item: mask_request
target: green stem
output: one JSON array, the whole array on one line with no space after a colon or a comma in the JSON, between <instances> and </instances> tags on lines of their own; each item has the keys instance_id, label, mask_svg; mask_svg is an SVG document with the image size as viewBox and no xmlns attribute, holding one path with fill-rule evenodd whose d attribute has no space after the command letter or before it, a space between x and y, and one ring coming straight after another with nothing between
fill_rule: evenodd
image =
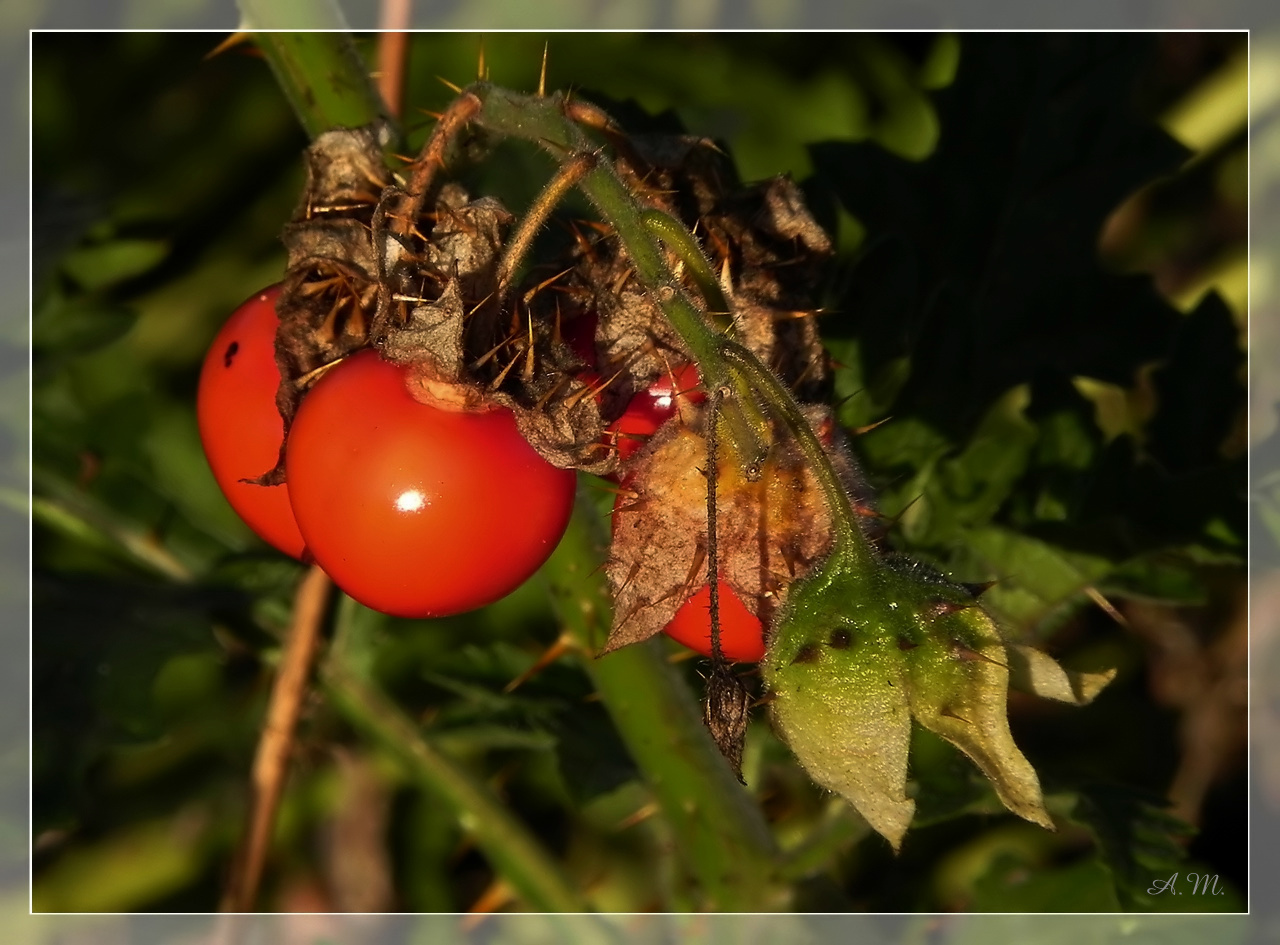
<instances>
[{"instance_id":1,"label":"green stem","mask_svg":"<svg viewBox=\"0 0 1280 945\"><path fill-rule=\"evenodd\" d=\"M781 417L798 443L819 482L832 515L834 533L831 560L838 556L846 561L869 564L874 560L874 553L857 526L848 495L818 438L789 391L772 371L768 370L747 348L735 343L728 343L723 350L736 375L744 378L754 387L764 393L770 405Z\"/></svg>"},{"instance_id":2,"label":"green stem","mask_svg":"<svg viewBox=\"0 0 1280 945\"><path fill-rule=\"evenodd\" d=\"M313 138L325 131L339 127L359 127L380 122L390 122L382 100L348 34L324 32L295 33L277 32L259 32L255 37L278 81L309 137ZM242 9L249 20L248 9L268 6L241 0Z\"/></svg>"},{"instance_id":3,"label":"green stem","mask_svg":"<svg viewBox=\"0 0 1280 945\"><path fill-rule=\"evenodd\" d=\"M359 632L353 610L359 606L345 597L341 604L334 641L320 674L329 702L356 728L379 744L402 765L416 783L445 802L456 812L460 825L471 834L496 871L530 909L551 912L585 912L586 903L561 870L557 862L487 786L435 748L423 736L418 726L368 680L358 654L369 649L350 638Z\"/></svg>"},{"instance_id":4,"label":"green stem","mask_svg":"<svg viewBox=\"0 0 1280 945\"><path fill-rule=\"evenodd\" d=\"M684 680L665 659L657 641L649 641L585 660L585 667L638 767L642 769L669 826L681 858L700 886L708 909L724 911L766 911L786 907L785 889L773 880L777 851L759 808L737 781L717 749ZM592 512L580 506L554 556L543 571L558 616L588 654L600 647L607 634L612 601L598 565L604 546Z\"/></svg>"},{"instance_id":5,"label":"green stem","mask_svg":"<svg viewBox=\"0 0 1280 945\"><path fill-rule=\"evenodd\" d=\"M668 248L677 254L685 265L707 304L711 315L726 329L730 326L731 308L705 255L693 235L682 223L669 214L657 209L647 209L642 212L642 219L653 235L666 244Z\"/></svg>"}]
</instances>

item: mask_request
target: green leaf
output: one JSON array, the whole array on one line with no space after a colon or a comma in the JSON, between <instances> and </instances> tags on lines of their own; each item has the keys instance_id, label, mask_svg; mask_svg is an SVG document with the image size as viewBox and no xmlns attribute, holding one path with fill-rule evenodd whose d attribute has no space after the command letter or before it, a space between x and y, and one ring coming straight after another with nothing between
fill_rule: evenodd
<instances>
[{"instance_id":1,"label":"green leaf","mask_svg":"<svg viewBox=\"0 0 1280 945\"><path fill-rule=\"evenodd\" d=\"M31 906L32 912L128 912L137 910L193 881L204 866L205 847L209 841L209 824L200 812L187 812L172 818L147 820L120 830L97 842L69 852L41 874L32 888Z\"/></svg>"},{"instance_id":2,"label":"green leaf","mask_svg":"<svg viewBox=\"0 0 1280 945\"><path fill-rule=\"evenodd\" d=\"M161 263L168 255L170 248L168 241L149 239L119 239L104 244L81 247L70 252L62 259L61 268L84 289L94 291L105 289L146 273Z\"/></svg>"},{"instance_id":3,"label":"green leaf","mask_svg":"<svg viewBox=\"0 0 1280 945\"><path fill-rule=\"evenodd\" d=\"M1055 547L1045 541L1001 527L990 526L968 530L965 534L964 558L975 574L997 577L997 583L983 595L984 601L1003 621L1025 630L1039 623L1052 612L1098 581L1110 568L1110 563L1102 557L1072 552Z\"/></svg>"},{"instance_id":4,"label":"green leaf","mask_svg":"<svg viewBox=\"0 0 1280 945\"><path fill-rule=\"evenodd\" d=\"M42 305L32 320L32 344L37 350L72 354L88 352L104 346L121 337L132 328L136 320L136 312L130 308L108 304L91 298L67 299L54 295Z\"/></svg>"},{"instance_id":5,"label":"green leaf","mask_svg":"<svg viewBox=\"0 0 1280 945\"><path fill-rule=\"evenodd\" d=\"M986 874L974 885L974 895L969 907L974 911L1018 913L1081 912L1112 912L1120 910L1108 870L1092 857L1068 866L1052 869L1027 864L1015 857L1005 856L997 859Z\"/></svg>"},{"instance_id":6,"label":"green leaf","mask_svg":"<svg viewBox=\"0 0 1280 945\"><path fill-rule=\"evenodd\" d=\"M1078 799L1069 816L1071 820L1087 828L1094 836L1102 862L1110 872L1121 906L1127 910L1160 911L1179 908L1181 904L1166 894L1163 900L1155 884L1167 880L1173 874L1188 869L1183 843L1195 832L1193 828L1164 810L1168 803L1163 799L1128 787L1098 784L1080 788ZM1211 908L1217 905L1207 898L1200 905ZM1194 904L1180 907L1194 909Z\"/></svg>"},{"instance_id":7,"label":"green leaf","mask_svg":"<svg viewBox=\"0 0 1280 945\"><path fill-rule=\"evenodd\" d=\"M1023 645L1007 646L1011 686L1020 690L1040 697L1077 705L1087 705L1115 678L1116 669L1099 672L1085 672L1066 670L1045 653L1032 647Z\"/></svg>"}]
</instances>

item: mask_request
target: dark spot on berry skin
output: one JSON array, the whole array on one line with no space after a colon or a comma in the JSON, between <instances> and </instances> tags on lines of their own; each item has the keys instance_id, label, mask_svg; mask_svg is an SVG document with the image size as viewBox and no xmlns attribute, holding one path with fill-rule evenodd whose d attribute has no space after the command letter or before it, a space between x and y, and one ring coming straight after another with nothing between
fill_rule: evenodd
<instances>
[{"instance_id":1,"label":"dark spot on berry skin","mask_svg":"<svg viewBox=\"0 0 1280 945\"><path fill-rule=\"evenodd\" d=\"M238 351L239 347L238 341L232 341L228 346L224 354L224 368L230 368L233 360Z\"/></svg>"},{"instance_id":2,"label":"dark spot on berry skin","mask_svg":"<svg viewBox=\"0 0 1280 945\"><path fill-rule=\"evenodd\" d=\"M839 628L831 631L828 642L831 647L837 649L846 649L852 644L852 638L850 633L847 629Z\"/></svg>"},{"instance_id":3,"label":"dark spot on berry skin","mask_svg":"<svg viewBox=\"0 0 1280 945\"><path fill-rule=\"evenodd\" d=\"M919 645L905 638L899 638L897 643L899 650L908 651L914 649Z\"/></svg>"},{"instance_id":4,"label":"dark spot on berry skin","mask_svg":"<svg viewBox=\"0 0 1280 945\"><path fill-rule=\"evenodd\" d=\"M791 662L793 664L805 664L815 662L820 658L821 652L819 646L813 643L806 643L800 649Z\"/></svg>"}]
</instances>

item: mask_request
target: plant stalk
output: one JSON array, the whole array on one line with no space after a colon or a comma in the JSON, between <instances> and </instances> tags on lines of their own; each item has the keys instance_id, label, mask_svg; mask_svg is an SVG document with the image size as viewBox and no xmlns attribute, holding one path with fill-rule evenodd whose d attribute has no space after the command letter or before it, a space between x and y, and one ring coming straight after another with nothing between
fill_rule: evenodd
<instances>
[{"instance_id":1,"label":"plant stalk","mask_svg":"<svg viewBox=\"0 0 1280 945\"><path fill-rule=\"evenodd\" d=\"M585 668L637 765L641 768L670 827L682 859L693 876L709 910L749 912L787 908L786 889L774 881L777 849L759 808L735 778L709 734L685 681L664 657L658 640L636 644L595 659L591 654L605 641L612 605L606 582L598 566L604 548L594 511L580 504L560 545L542 573L558 616L583 650Z\"/></svg>"}]
</instances>

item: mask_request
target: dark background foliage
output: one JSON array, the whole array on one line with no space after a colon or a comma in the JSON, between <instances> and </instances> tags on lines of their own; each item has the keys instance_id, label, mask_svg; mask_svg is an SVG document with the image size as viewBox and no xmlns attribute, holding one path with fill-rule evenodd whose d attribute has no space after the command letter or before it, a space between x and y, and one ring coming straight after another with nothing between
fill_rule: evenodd
<instances>
[{"instance_id":1,"label":"dark background foliage","mask_svg":"<svg viewBox=\"0 0 1280 945\"><path fill-rule=\"evenodd\" d=\"M1012 638L1038 642L1071 666L1119 666L1117 682L1085 710L1011 698L1015 738L1041 773L1062 830L1052 835L1003 813L970 764L941 742L918 732L911 765L921 811L900 857L853 829L799 884L798 905L811 909L1061 911L1239 909L1246 880L1243 745L1244 366L1237 268L1243 245L1243 125L1209 140L1195 138L1192 103L1242 55L1242 35L621 35L552 37L549 81L611 106L626 126L675 125L724 141L745 179L792 173L842 250L819 297L842 422L863 432L854 444L895 525L893 542L968 581L999 580L986 599ZM207 910L214 907L245 811L245 779L299 566L265 549L226 507L202 458L192 410L199 360L220 322L244 298L284 272L278 232L298 196L304 138L264 63L243 47L206 59L221 37L205 34L35 35L33 49L34 822L36 910ZM572 655L506 693L559 631L537 582L479 613L427 624L368 615L375 679L445 751L490 781L603 910L685 907L660 817L649 817L643 780ZM271 861L266 902L274 908L461 910L494 893L494 874L451 811L423 792L318 698L308 704ZM784 847L800 843L846 816L815 790L760 718L748 740L747 781ZM462 84L476 73L477 37L420 35L413 45L406 125L416 144L451 93L434 76ZM468 180L520 210L548 174L532 151L504 147ZM545 37L505 33L485 40L492 80L520 88L534 85ZM1178 870L1220 874L1229 894L1214 899L1149 895L1151 879ZM1231 110L1245 94L1242 82L1201 108Z\"/></svg>"}]
</instances>

